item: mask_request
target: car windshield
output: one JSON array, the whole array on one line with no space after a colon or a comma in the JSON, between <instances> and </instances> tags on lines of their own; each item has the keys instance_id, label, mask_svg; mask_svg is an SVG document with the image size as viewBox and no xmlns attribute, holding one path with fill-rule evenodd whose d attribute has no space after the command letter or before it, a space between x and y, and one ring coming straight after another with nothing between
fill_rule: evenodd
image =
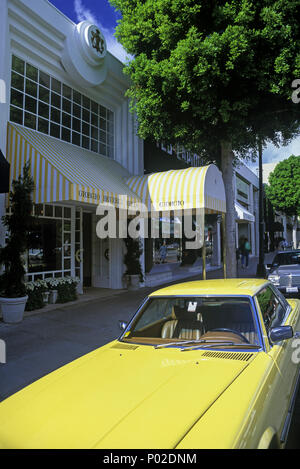
<instances>
[{"instance_id":1,"label":"car windshield","mask_svg":"<svg viewBox=\"0 0 300 469\"><path fill-rule=\"evenodd\" d=\"M288 252L278 253L275 257L273 263L273 265L296 265L296 264L300 265L300 251L296 251L292 252Z\"/></svg>"},{"instance_id":2,"label":"car windshield","mask_svg":"<svg viewBox=\"0 0 300 469\"><path fill-rule=\"evenodd\" d=\"M165 346L194 347L199 344L199 347L220 347L224 348L236 346L243 347L260 345L256 326L250 301L247 297L190 297L150 297L124 334L120 339L128 342L153 345L160 349Z\"/></svg>"}]
</instances>

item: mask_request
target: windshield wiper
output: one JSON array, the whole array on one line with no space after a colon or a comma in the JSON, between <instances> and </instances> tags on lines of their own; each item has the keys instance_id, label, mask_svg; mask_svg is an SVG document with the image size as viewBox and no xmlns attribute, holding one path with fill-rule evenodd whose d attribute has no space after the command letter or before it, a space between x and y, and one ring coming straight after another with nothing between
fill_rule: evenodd
<instances>
[{"instance_id":1,"label":"windshield wiper","mask_svg":"<svg viewBox=\"0 0 300 469\"><path fill-rule=\"evenodd\" d=\"M181 348L181 351L195 350L199 348L206 348L220 346L231 345L238 348L238 347L249 348L260 348L260 346L259 345L251 344L246 344L248 343L240 344L242 343L237 344L233 342L220 342L212 341L212 343L202 346L198 347L198 346L187 347L185 348Z\"/></svg>"},{"instance_id":2,"label":"windshield wiper","mask_svg":"<svg viewBox=\"0 0 300 469\"><path fill-rule=\"evenodd\" d=\"M201 339L203 340L183 340L175 342L165 343L156 345L155 348L162 348L173 345L183 345L192 343L192 344L211 343L215 343L217 342L224 343L224 341L212 340L207 340ZM228 343L227 341L226 343Z\"/></svg>"}]
</instances>

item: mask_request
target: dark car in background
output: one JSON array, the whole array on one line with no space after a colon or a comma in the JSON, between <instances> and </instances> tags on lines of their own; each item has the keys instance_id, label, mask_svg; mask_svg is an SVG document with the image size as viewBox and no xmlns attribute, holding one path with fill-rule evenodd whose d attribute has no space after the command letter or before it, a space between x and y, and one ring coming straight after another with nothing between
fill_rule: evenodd
<instances>
[{"instance_id":1,"label":"dark car in background","mask_svg":"<svg viewBox=\"0 0 300 469\"><path fill-rule=\"evenodd\" d=\"M268 274L268 280L272 282L283 294L293 294L300 295L300 250L285 250L277 253L273 260L272 264L267 264Z\"/></svg>"}]
</instances>

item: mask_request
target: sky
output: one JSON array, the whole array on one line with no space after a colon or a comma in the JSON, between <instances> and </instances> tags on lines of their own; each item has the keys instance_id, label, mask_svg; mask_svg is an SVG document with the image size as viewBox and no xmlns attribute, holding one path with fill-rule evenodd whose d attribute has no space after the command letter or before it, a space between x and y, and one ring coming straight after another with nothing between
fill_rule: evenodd
<instances>
[{"instance_id":1,"label":"sky","mask_svg":"<svg viewBox=\"0 0 300 469\"><path fill-rule=\"evenodd\" d=\"M114 36L115 28L120 15L110 4L108 0L48 0L67 16L76 23L85 20L89 20L99 26L106 39L108 51L118 58L122 62L126 61L127 55L121 44L119 44ZM300 137L296 138L289 146L277 148L272 145L268 145L263 154L263 163L279 162L293 154L297 156L300 155ZM246 163L255 173L258 166L258 162L252 163Z\"/></svg>"},{"instance_id":2,"label":"sky","mask_svg":"<svg viewBox=\"0 0 300 469\"><path fill-rule=\"evenodd\" d=\"M107 50L123 62L125 62L127 55L120 42L119 44L114 36L115 28L120 15L110 4L108 0L48 0L57 8L73 21L76 23L86 20L98 25L105 37L107 44Z\"/></svg>"}]
</instances>

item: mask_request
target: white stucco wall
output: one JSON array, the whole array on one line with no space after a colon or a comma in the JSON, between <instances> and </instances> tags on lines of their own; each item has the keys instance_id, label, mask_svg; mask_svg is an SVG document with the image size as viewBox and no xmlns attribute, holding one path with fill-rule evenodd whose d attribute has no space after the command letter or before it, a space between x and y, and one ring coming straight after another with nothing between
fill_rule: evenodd
<instances>
[{"instance_id":1,"label":"white stucco wall","mask_svg":"<svg viewBox=\"0 0 300 469\"><path fill-rule=\"evenodd\" d=\"M125 93L129 85L128 79L123 72L123 64L108 51L106 57L107 76L102 84L92 87L84 86L72 76L67 73L62 64L62 59L65 46L66 37L71 34L75 27L74 23L46 0L0 0L0 42L1 46L0 63L0 79L4 80L6 84L7 96L6 103L0 104L0 146L5 156L6 152L6 131L9 118L9 99L11 67L11 56L14 54L86 96L114 112L115 118L115 153L114 158L133 175L143 175L144 169L143 143L137 136L134 116L129 112L129 106ZM114 279L118 276L115 288L121 288L120 280L123 267L122 248L122 243L112 242L111 248L115 247L110 266L110 276ZM5 212L4 196L0 195L0 218ZM0 245L4 243L4 228L0 222ZM99 248L100 241L93 236L93 246ZM93 267L96 271L99 266L95 260Z\"/></svg>"}]
</instances>

